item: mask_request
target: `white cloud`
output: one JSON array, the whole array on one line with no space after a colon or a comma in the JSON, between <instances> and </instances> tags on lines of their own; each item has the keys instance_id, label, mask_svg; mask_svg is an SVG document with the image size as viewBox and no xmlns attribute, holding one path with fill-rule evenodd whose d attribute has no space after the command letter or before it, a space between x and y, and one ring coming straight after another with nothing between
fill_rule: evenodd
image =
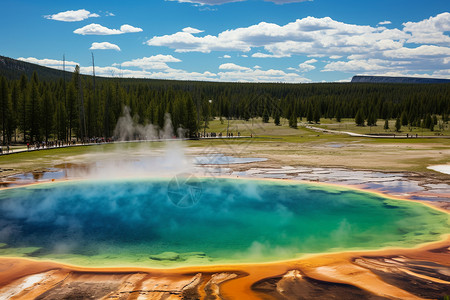
<instances>
[{"instance_id":1,"label":"white cloud","mask_svg":"<svg viewBox=\"0 0 450 300\"><path fill-rule=\"evenodd\" d=\"M22 61L49 67L59 69L63 69L63 62L62 60L48 59L38 59L33 57L23 58L25 57L20 57L16 59ZM74 67L78 64L77 63L72 61L65 61L66 68L67 67Z\"/></svg>"},{"instance_id":2,"label":"white cloud","mask_svg":"<svg viewBox=\"0 0 450 300\"><path fill-rule=\"evenodd\" d=\"M339 67L346 71L351 72L378 70L389 72L388 68L393 68L392 72L400 72L406 74L424 74L446 69L450 60L450 37L446 34L450 29L450 13L443 13L419 22L408 22L403 24L402 28L395 28L391 29L381 26L357 25L340 22L327 17L322 18L308 17L283 25L264 22L246 27L225 30L216 35L194 35L186 31L163 36L156 36L145 42L151 46L161 46L170 48L177 52L196 52L209 53L213 51L237 51L243 53L239 56L246 56L251 51L255 51L250 55L254 58L277 58L298 56L319 57L337 60L347 56L347 60L329 62L322 70L340 72ZM299 65L298 71L305 72L319 68L311 63L306 62ZM412 47L411 43L420 44Z\"/></svg>"},{"instance_id":3,"label":"white cloud","mask_svg":"<svg viewBox=\"0 0 450 300\"><path fill-rule=\"evenodd\" d=\"M310 82L312 81L295 73L287 73L283 71L274 69L266 70L257 69L253 70L249 69L247 70L230 70L226 72L219 72L218 75L220 81L233 82L276 82L299 83L303 83Z\"/></svg>"},{"instance_id":4,"label":"white cloud","mask_svg":"<svg viewBox=\"0 0 450 300\"><path fill-rule=\"evenodd\" d=\"M182 61L176 58L171 55L163 55L159 54L154 56L148 57L144 57L139 59L135 59L130 61L124 62L120 65L124 67L135 67L140 68L144 70L160 70L169 69L169 67L166 63L180 62Z\"/></svg>"},{"instance_id":5,"label":"white cloud","mask_svg":"<svg viewBox=\"0 0 450 300\"><path fill-rule=\"evenodd\" d=\"M195 36L187 32L178 32L170 35L156 36L146 42L151 46L162 46L171 48L178 52L199 52L208 53L212 51L235 51L248 52L252 49L263 48L267 53L257 52L251 57L268 58L288 57L294 55L308 55L312 53L319 55L337 55L350 53L369 52L376 50L401 48L403 42L411 36L397 29L387 29L383 27L375 27L347 24L336 21L328 17L322 18L307 17L281 26L276 24L263 22L248 27L226 30L217 35Z\"/></svg>"},{"instance_id":6,"label":"white cloud","mask_svg":"<svg viewBox=\"0 0 450 300\"><path fill-rule=\"evenodd\" d=\"M257 52L257 53L252 54L252 56L250 57L257 58L275 58L290 57L290 55L279 55L269 54Z\"/></svg>"},{"instance_id":7,"label":"white cloud","mask_svg":"<svg viewBox=\"0 0 450 300\"><path fill-rule=\"evenodd\" d=\"M76 34L85 35L116 35L120 34L138 32L142 31L142 29L140 28L135 27L126 24L121 26L120 30L118 29L111 29L98 24L93 23L80 28L74 30L75 35Z\"/></svg>"},{"instance_id":8,"label":"white cloud","mask_svg":"<svg viewBox=\"0 0 450 300\"><path fill-rule=\"evenodd\" d=\"M388 62L383 60L377 59L371 59L367 60L356 60L344 61L332 62L326 65L323 70L325 72L333 71L348 72L371 71L387 70L390 66L387 66Z\"/></svg>"},{"instance_id":9,"label":"white cloud","mask_svg":"<svg viewBox=\"0 0 450 300\"><path fill-rule=\"evenodd\" d=\"M247 71L252 70L249 68L237 65L233 63L227 63L219 66L219 69L222 70L234 70L243 71Z\"/></svg>"},{"instance_id":10,"label":"white cloud","mask_svg":"<svg viewBox=\"0 0 450 300\"><path fill-rule=\"evenodd\" d=\"M185 28L181 31L192 34L196 34L204 32L205 31L201 30L195 28L189 27L187 27Z\"/></svg>"},{"instance_id":11,"label":"white cloud","mask_svg":"<svg viewBox=\"0 0 450 300\"><path fill-rule=\"evenodd\" d=\"M120 47L118 45L107 42L96 42L92 43L90 50L112 50L121 51Z\"/></svg>"},{"instance_id":12,"label":"white cloud","mask_svg":"<svg viewBox=\"0 0 450 300\"><path fill-rule=\"evenodd\" d=\"M313 70L317 68L312 64L319 62L315 59L311 59L309 60L308 60L303 63L299 64L299 71L302 72L308 72Z\"/></svg>"},{"instance_id":13,"label":"white cloud","mask_svg":"<svg viewBox=\"0 0 450 300\"><path fill-rule=\"evenodd\" d=\"M81 10L75 10L77 11L71 10L67 11L58 13L57 14L49 15L44 16L44 18L54 20L68 22L73 22L85 20L85 19L93 17L99 17L99 15L94 13L90 13L90 12L84 9L79 9Z\"/></svg>"},{"instance_id":14,"label":"white cloud","mask_svg":"<svg viewBox=\"0 0 450 300\"><path fill-rule=\"evenodd\" d=\"M123 33L130 33L141 32L144 31L140 28L136 27L126 24L125 24L120 27L120 31Z\"/></svg>"},{"instance_id":15,"label":"white cloud","mask_svg":"<svg viewBox=\"0 0 450 300\"><path fill-rule=\"evenodd\" d=\"M409 43L430 44L443 44L450 45L450 37L444 33L450 31L450 13L446 12L419 22L407 22L403 24L405 32L409 32L412 36L408 40Z\"/></svg>"},{"instance_id":16,"label":"white cloud","mask_svg":"<svg viewBox=\"0 0 450 300\"><path fill-rule=\"evenodd\" d=\"M379 21L378 25L388 25L393 23L390 21L386 21L388 20L380 22Z\"/></svg>"},{"instance_id":17,"label":"white cloud","mask_svg":"<svg viewBox=\"0 0 450 300\"><path fill-rule=\"evenodd\" d=\"M216 73L210 71L198 72L192 72L180 69L169 68L166 63L180 62L180 60L170 55L154 55L156 56L146 57L125 62L121 64L115 64L111 66L96 66L95 70L97 76L114 77L145 78L184 80L209 81L246 82L290 82L294 83L309 82L312 81L295 73L287 73L283 71L273 69L263 70L258 66L249 68L230 63L220 65L218 69L222 72ZM55 68L62 68L62 61L50 59L39 59L31 58L18 58L21 60L44 65ZM83 74L92 75L92 66L85 67L81 66L79 71ZM74 67L78 63L67 61L66 65ZM164 67L153 68L159 64ZM131 68L140 68L138 70Z\"/></svg>"},{"instance_id":18,"label":"white cloud","mask_svg":"<svg viewBox=\"0 0 450 300\"><path fill-rule=\"evenodd\" d=\"M222 57L220 58L229 59L232 57L229 55L225 55Z\"/></svg>"},{"instance_id":19,"label":"white cloud","mask_svg":"<svg viewBox=\"0 0 450 300\"><path fill-rule=\"evenodd\" d=\"M384 56L389 58L404 59L420 58L433 57L437 57L446 58L450 57L450 48L432 45L424 45L414 48L409 48L403 47L398 49L385 51Z\"/></svg>"}]
</instances>

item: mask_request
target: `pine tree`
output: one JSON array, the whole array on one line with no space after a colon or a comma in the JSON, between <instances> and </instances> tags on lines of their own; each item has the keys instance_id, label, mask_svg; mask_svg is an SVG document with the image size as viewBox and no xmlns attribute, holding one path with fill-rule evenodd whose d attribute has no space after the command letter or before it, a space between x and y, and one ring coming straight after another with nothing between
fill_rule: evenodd
<instances>
[{"instance_id":1,"label":"pine tree","mask_svg":"<svg viewBox=\"0 0 450 300\"><path fill-rule=\"evenodd\" d=\"M186 128L188 131L188 136L192 138L192 137L196 137L198 133L197 120L197 114L195 105L191 97L188 97L186 103Z\"/></svg>"},{"instance_id":2,"label":"pine tree","mask_svg":"<svg viewBox=\"0 0 450 300\"><path fill-rule=\"evenodd\" d=\"M408 125L408 116L406 112L407 111L403 111L401 115L401 125L404 126Z\"/></svg>"},{"instance_id":3,"label":"pine tree","mask_svg":"<svg viewBox=\"0 0 450 300\"><path fill-rule=\"evenodd\" d=\"M263 112L262 119L263 123L268 123L269 121L269 114L267 108L268 107L265 107Z\"/></svg>"},{"instance_id":4,"label":"pine tree","mask_svg":"<svg viewBox=\"0 0 450 300\"><path fill-rule=\"evenodd\" d=\"M341 122L342 115L341 111L341 107L339 106L336 111L336 115L335 117L337 122Z\"/></svg>"},{"instance_id":5,"label":"pine tree","mask_svg":"<svg viewBox=\"0 0 450 300\"><path fill-rule=\"evenodd\" d=\"M296 129L297 127L297 115L296 117L295 111L292 111L289 121L289 127L294 128Z\"/></svg>"},{"instance_id":6,"label":"pine tree","mask_svg":"<svg viewBox=\"0 0 450 300\"><path fill-rule=\"evenodd\" d=\"M33 80L31 81L30 94L29 100L27 103L27 127L29 132L30 138L30 142L39 141L40 139L40 126L39 122L40 116L40 98L38 88L38 79L35 71L33 75Z\"/></svg>"},{"instance_id":7,"label":"pine tree","mask_svg":"<svg viewBox=\"0 0 450 300\"><path fill-rule=\"evenodd\" d=\"M360 108L357 113L355 117L355 122L357 126L364 126L364 118L365 120L364 114L362 110L362 108Z\"/></svg>"},{"instance_id":8,"label":"pine tree","mask_svg":"<svg viewBox=\"0 0 450 300\"><path fill-rule=\"evenodd\" d=\"M401 122L400 117L397 117L395 125L396 131L399 132L401 128Z\"/></svg>"},{"instance_id":9,"label":"pine tree","mask_svg":"<svg viewBox=\"0 0 450 300\"><path fill-rule=\"evenodd\" d=\"M430 128L430 127L433 122L432 121L431 115L429 114L427 114L424 120L423 125L424 128Z\"/></svg>"},{"instance_id":10,"label":"pine tree","mask_svg":"<svg viewBox=\"0 0 450 300\"><path fill-rule=\"evenodd\" d=\"M384 130L388 130L389 128L389 123L388 119L386 119L384 125Z\"/></svg>"},{"instance_id":11,"label":"pine tree","mask_svg":"<svg viewBox=\"0 0 450 300\"><path fill-rule=\"evenodd\" d=\"M370 126L376 126L377 119L376 118L374 112L371 112L369 115L368 119L367 120L367 125Z\"/></svg>"},{"instance_id":12,"label":"pine tree","mask_svg":"<svg viewBox=\"0 0 450 300\"><path fill-rule=\"evenodd\" d=\"M308 103L307 109L307 113L306 118L307 116L307 122L312 123L314 120L314 115L312 105L311 103Z\"/></svg>"},{"instance_id":13,"label":"pine tree","mask_svg":"<svg viewBox=\"0 0 450 300\"><path fill-rule=\"evenodd\" d=\"M275 113L274 118L274 123L276 126L280 126L281 122L280 121L280 115L278 109Z\"/></svg>"},{"instance_id":14,"label":"pine tree","mask_svg":"<svg viewBox=\"0 0 450 300\"><path fill-rule=\"evenodd\" d=\"M314 122L317 124L321 123L320 122L321 115L320 111L320 107L319 106L315 106L314 109L313 116L314 114Z\"/></svg>"},{"instance_id":15,"label":"pine tree","mask_svg":"<svg viewBox=\"0 0 450 300\"><path fill-rule=\"evenodd\" d=\"M8 106L8 87L6 79L2 76L0 78L0 116L1 120L0 123L2 130L2 144L5 145L6 143L7 126Z\"/></svg>"}]
</instances>

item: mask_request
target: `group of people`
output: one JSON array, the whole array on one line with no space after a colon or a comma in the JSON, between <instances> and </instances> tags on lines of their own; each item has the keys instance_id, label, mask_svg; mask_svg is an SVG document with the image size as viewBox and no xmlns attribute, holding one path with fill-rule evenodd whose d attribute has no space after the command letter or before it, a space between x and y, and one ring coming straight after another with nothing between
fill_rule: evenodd
<instances>
[{"instance_id":1,"label":"group of people","mask_svg":"<svg viewBox=\"0 0 450 300\"><path fill-rule=\"evenodd\" d=\"M221 131L220 133L213 132L209 133L207 133L203 134L199 133L199 138L213 138L217 137L222 138L223 135ZM227 137L234 137L234 136L233 132L229 132L227 135ZM241 133L239 132L237 132L237 137L240 137L241 135Z\"/></svg>"}]
</instances>

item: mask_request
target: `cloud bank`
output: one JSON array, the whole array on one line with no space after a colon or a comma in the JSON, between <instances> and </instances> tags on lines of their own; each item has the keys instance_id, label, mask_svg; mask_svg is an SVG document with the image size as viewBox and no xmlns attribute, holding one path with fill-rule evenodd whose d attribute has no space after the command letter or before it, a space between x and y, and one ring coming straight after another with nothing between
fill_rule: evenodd
<instances>
[{"instance_id":1,"label":"cloud bank","mask_svg":"<svg viewBox=\"0 0 450 300\"><path fill-rule=\"evenodd\" d=\"M284 25L262 22L251 26L225 30L216 35L201 34L197 31L185 30L167 35L153 37L145 43L150 46L166 47L180 53L196 52L209 53L216 51L237 52L245 53L253 58L264 59L303 56L324 57L325 66L319 71L328 72L363 72L368 71L383 74L390 72L400 73L404 75L420 73L424 74L432 72L436 76L444 76L450 68L450 13L446 12L418 22L406 22L399 28L389 29L381 25L376 26L349 24L337 21L329 17L320 18L306 17ZM318 69L309 61L300 64L298 71L306 72ZM389 24L389 21L384 21L379 24Z\"/></svg>"}]
</instances>

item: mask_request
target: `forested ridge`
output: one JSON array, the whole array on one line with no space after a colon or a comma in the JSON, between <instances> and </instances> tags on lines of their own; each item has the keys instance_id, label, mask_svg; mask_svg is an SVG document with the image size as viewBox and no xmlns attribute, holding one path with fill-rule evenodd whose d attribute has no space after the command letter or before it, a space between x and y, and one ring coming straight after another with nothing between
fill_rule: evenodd
<instances>
[{"instance_id":1,"label":"forested ridge","mask_svg":"<svg viewBox=\"0 0 450 300\"><path fill-rule=\"evenodd\" d=\"M112 138L117 121L123 113L124 107L128 107L134 122L144 125L151 124L160 128L164 127L165 115L170 114L174 129L183 128L178 134L190 137L196 136L204 121L214 117L245 119L260 117L267 122L271 116L276 122L281 118L289 119L290 126L295 127L299 118L311 122L319 123L321 118L355 118L360 125L375 125L377 120L399 119L404 125L409 124L413 126L429 126L427 121L438 114L447 123L450 110L450 84L386 84L340 83L289 84L279 83L222 83L113 78L96 78L79 74L79 67L72 74L58 79L40 79L36 71L29 79L24 73L19 79L0 76L0 124L3 144L14 142L32 143L38 141L84 139L96 137Z\"/></svg>"}]
</instances>

